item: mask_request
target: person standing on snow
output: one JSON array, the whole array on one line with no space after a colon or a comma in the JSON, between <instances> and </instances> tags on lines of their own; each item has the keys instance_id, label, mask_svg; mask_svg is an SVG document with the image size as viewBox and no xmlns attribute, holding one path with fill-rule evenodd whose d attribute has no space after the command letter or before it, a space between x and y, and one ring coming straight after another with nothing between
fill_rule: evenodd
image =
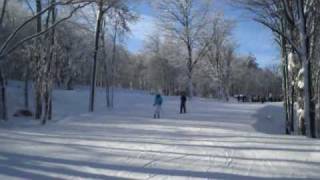
<instances>
[{"instance_id":1,"label":"person standing on snow","mask_svg":"<svg viewBox=\"0 0 320 180\"><path fill-rule=\"evenodd\" d=\"M185 113L186 113L186 104L187 98L185 94L186 93L182 93L181 97L180 98L180 114Z\"/></svg>"},{"instance_id":2,"label":"person standing on snow","mask_svg":"<svg viewBox=\"0 0 320 180\"><path fill-rule=\"evenodd\" d=\"M158 94L160 93L156 94L154 103L155 109L154 118L160 118L161 105L162 105L163 100L160 94Z\"/></svg>"}]
</instances>

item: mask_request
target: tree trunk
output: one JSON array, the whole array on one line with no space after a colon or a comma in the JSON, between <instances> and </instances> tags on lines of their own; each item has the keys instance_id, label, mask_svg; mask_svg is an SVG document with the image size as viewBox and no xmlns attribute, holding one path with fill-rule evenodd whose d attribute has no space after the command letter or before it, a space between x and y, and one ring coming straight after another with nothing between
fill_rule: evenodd
<instances>
[{"instance_id":1,"label":"tree trunk","mask_svg":"<svg viewBox=\"0 0 320 180\"><path fill-rule=\"evenodd\" d=\"M105 88L106 94L106 103L107 107L110 107L111 106L110 97L110 87L109 76L109 72L107 68L107 60L104 65L105 73L106 73L105 82L106 88L105 86L106 90Z\"/></svg>"},{"instance_id":2,"label":"tree trunk","mask_svg":"<svg viewBox=\"0 0 320 180\"><path fill-rule=\"evenodd\" d=\"M37 88L40 88L36 86L35 89L35 97L36 95L35 100L35 119L40 119L42 114L42 102L41 93L39 89Z\"/></svg>"},{"instance_id":3,"label":"tree trunk","mask_svg":"<svg viewBox=\"0 0 320 180\"><path fill-rule=\"evenodd\" d=\"M286 134L290 134L290 126L288 111L289 107L288 109L288 101L287 84L286 67L287 66L285 62L284 61L282 66L283 76L283 84L284 100L285 115L286 127L286 131L285 129Z\"/></svg>"},{"instance_id":4,"label":"tree trunk","mask_svg":"<svg viewBox=\"0 0 320 180\"><path fill-rule=\"evenodd\" d=\"M47 37L46 38L47 45L46 49L47 51L47 55L45 59L45 67L44 65L45 70L42 75L43 77L44 75L44 82L42 83L45 87L43 91L44 105L44 112L42 122L42 124L46 124L46 121L51 119L52 117L52 101L53 71L52 67L54 63L53 63L55 56L54 57L55 45L55 28L54 28L50 30ZM49 24L54 24L56 19L56 10L55 6L52 6L52 7L48 12L46 27L47 29L49 26ZM55 4L55 0L51 0L51 4Z\"/></svg>"},{"instance_id":5,"label":"tree trunk","mask_svg":"<svg viewBox=\"0 0 320 180\"><path fill-rule=\"evenodd\" d=\"M49 77L50 79L49 90L48 95L49 93L48 106L48 120L51 120L52 118L52 111L53 107L52 100L53 88L54 78L52 74L53 73L51 69L53 64L54 52L54 48L56 44L55 33L55 28L53 28L51 34L51 48L53 48L51 51L49 62L49 71L47 72L51 72ZM54 24L56 21L57 14L56 13L57 10L55 6L53 6L52 9L51 14L52 12L52 20L51 24ZM56 0L51 0L51 4L55 4L56 2Z\"/></svg>"},{"instance_id":6,"label":"tree trunk","mask_svg":"<svg viewBox=\"0 0 320 180\"><path fill-rule=\"evenodd\" d=\"M106 26L104 18L102 21L102 25L103 31L101 32L102 50L103 56L103 60L104 64L103 65L103 69L105 74L104 78L101 79L101 83L104 80L106 96L106 105L109 109L111 106L110 89L110 84L109 73L110 73L108 69L109 61L106 55L105 36L105 31L104 31Z\"/></svg>"},{"instance_id":7,"label":"tree trunk","mask_svg":"<svg viewBox=\"0 0 320 180\"><path fill-rule=\"evenodd\" d=\"M313 114L312 104L311 86L311 82L310 75L311 77L310 67L310 63L307 59L303 64L304 70L304 110L305 122L307 130L306 132L308 136L310 136L313 138L315 138L315 120Z\"/></svg>"},{"instance_id":8,"label":"tree trunk","mask_svg":"<svg viewBox=\"0 0 320 180\"><path fill-rule=\"evenodd\" d=\"M226 98L227 102L229 101L230 93L230 86L231 70L231 63L233 56L232 58L233 52L234 51L230 49L228 53L229 53L227 62L226 66L227 64L226 71L226 84L225 82L226 86L225 84Z\"/></svg>"},{"instance_id":9,"label":"tree trunk","mask_svg":"<svg viewBox=\"0 0 320 180\"><path fill-rule=\"evenodd\" d=\"M288 80L288 57L286 49L286 43L283 37L281 37L281 48L282 64L283 82L282 81L283 86L284 100L285 116L286 128L285 130L286 134L290 134L291 131L290 126L289 115L290 117L289 110L289 105L288 88L287 84Z\"/></svg>"},{"instance_id":10,"label":"tree trunk","mask_svg":"<svg viewBox=\"0 0 320 180\"><path fill-rule=\"evenodd\" d=\"M27 63L26 67L25 72L26 70L25 74L24 87L24 107L27 111L29 108L29 68Z\"/></svg>"},{"instance_id":11,"label":"tree trunk","mask_svg":"<svg viewBox=\"0 0 320 180\"><path fill-rule=\"evenodd\" d=\"M193 96L193 91L192 76L193 67L192 66L192 49L190 44L187 45L188 53L188 93L190 100Z\"/></svg>"},{"instance_id":12,"label":"tree trunk","mask_svg":"<svg viewBox=\"0 0 320 180\"><path fill-rule=\"evenodd\" d=\"M40 77L39 72L35 72L37 73L35 83L35 119L40 119L42 114L42 105L41 84L41 80L39 80L43 77ZM40 56L40 46L41 40L38 38L36 41L37 52L36 55L36 66L40 66L41 57ZM37 17L37 33L41 32L42 28L42 17L41 15ZM41 12L42 7L41 0L36 0L36 9L37 13Z\"/></svg>"},{"instance_id":13,"label":"tree trunk","mask_svg":"<svg viewBox=\"0 0 320 180\"><path fill-rule=\"evenodd\" d=\"M289 118L290 116L291 131L292 132L296 131L295 130L294 125L294 92L295 94L294 90L294 86L292 84L291 87L291 98L288 99L292 101L289 103L290 107L290 114Z\"/></svg>"},{"instance_id":14,"label":"tree trunk","mask_svg":"<svg viewBox=\"0 0 320 180\"><path fill-rule=\"evenodd\" d=\"M312 103L311 84L312 86L311 77L311 66L309 57L308 46L308 40L306 28L306 21L304 11L304 1L302 0L298 0L297 4L298 6L299 22L298 26L300 35L300 42L301 48L300 57L303 63L304 72L303 76L304 82L304 115L307 135L313 137L311 138L315 138L315 123L314 112Z\"/></svg>"},{"instance_id":15,"label":"tree trunk","mask_svg":"<svg viewBox=\"0 0 320 180\"><path fill-rule=\"evenodd\" d=\"M189 98L191 99L193 96L193 91L192 76L192 72L189 72L188 77L188 90Z\"/></svg>"},{"instance_id":16,"label":"tree trunk","mask_svg":"<svg viewBox=\"0 0 320 180\"><path fill-rule=\"evenodd\" d=\"M48 107L49 103L49 97L48 90L44 90L46 91L44 95L44 111L42 119L42 123L43 125L47 123L46 122L48 118L48 114L49 106Z\"/></svg>"},{"instance_id":17,"label":"tree trunk","mask_svg":"<svg viewBox=\"0 0 320 180\"><path fill-rule=\"evenodd\" d=\"M1 66L0 68L0 118L4 120L7 120L7 110L6 93L6 88L5 81L2 71Z\"/></svg>"},{"instance_id":18,"label":"tree trunk","mask_svg":"<svg viewBox=\"0 0 320 180\"><path fill-rule=\"evenodd\" d=\"M309 87L308 89L310 97L309 103L310 105L310 123L310 135L312 138L316 138L316 117L315 112L316 108L315 107L315 103L313 99L314 95L314 93L312 89L313 85L312 76L311 63L312 62L308 61L308 73Z\"/></svg>"},{"instance_id":19,"label":"tree trunk","mask_svg":"<svg viewBox=\"0 0 320 180\"><path fill-rule=\"evenodd\" d=\"M72 90L73 88L73 81L72 77L68 77L66 81L66 82L65 88L68 90Z\"/></svg>"},{"instance_id":20,"label":"tree trunk","mask_svg":"<svg viewBox=\"0 0 320 180\"><path fill-rule=\"evenodd\" d=\"M319 70L318 68L317 79L317 85L316 83L317 91L317 97L318 95L317 100L318 100L317 105L318 105L317 108L318 106L317 111L318 111L317 114L318 118L317 116L317 137L320 137L320 68ZM319 66L317 67L319 68Z\"/></svg>"},{"instance_id":21,"label":"tree trunk","mask_svg":"<svg viewBox=\"0 0 320 180\"><path fill-rule=\"evenodd\" d=\"M49 107L48 114L49 112L48 116L48 120L52 120L52 115L53 117L52 113L53 109L52 111L53 107L52 100L52 91L51 90L50 94L51 92L49 102Z\"/></svg>"},{"instance_id":22,"label":"tree trunk","mask_svg":"<svg viewBox=\"0 0 320 180\"><path fill-rule=\"evenodd\" d=\"M106 101L107 107L110 107L111 106L110 97L110 86L108 80L105 81L107 81L106 84Z\"/></svg>"},{"instance_id":23,"label":"tree trunk","mask_svg":"<svg viewBox=\"0 0 320 180\"><path fill-rule=\"evenodd\" d=\"M317 96L318 102L317 101L318 106L318 110L317 108L318 113L316 114L318 114L317 123L317 130L318 134L317 137L320 137L320 70L318 70L318 75L317 80L318 78L317 85L317 94L318 98Z\"/></svg>"},{"instance_id":24,"label":"tree trunk","mask_svg":"<svg viewBox=\"0 0 320 180\"><path fill-rule=\"evenodd\" d=\"M118 26L117 21L114 28L113 43L112 57L111 62L111 97L110 101L112 103L110 104L113 109L114 103L114 86L115 82L114 84L115 68L115 64L117 49L116 50L117 46L116 48L117 42L117 36Z\"/></svg>"},{"instance_id":25,"label":"tree trunk","mask_svg":"<svg viewBox=\"0 0 320 180\"><path fill-rule=\"evenodd\" d=\"M96 23L95 42L95 46L94 50L93 61L91 83L91 88L89 100L89 112L93 112L94 110L95 93L96 81L96 76L97 62L97 58L99 47L99 43L101 27L101 23L103 18L103 13L102 9L103 5L101 0L99 6L98 4L99 9L98 10L98 14Z\"/></svg>"},{"instance_id":26,"label":"tree trunk","mask_svg":"<svg viewBox=\"0 0 320 180\"><path fill-rule=\"evenodd\" d=\"M7 4L7 0L4 0L3 2L0 18L0 27L2 27L3 26L4 18L6 10Z\"/></svg>"},{"instance_id":27,"label":"tree trunk","mask_svg":"<svg viewBox=\"0 0 320 180\"><path fill-rule=\"evenodd\" d=\"M6 85L5 80L1 67L0 68L0 119L7 120L7 113L6 90ZM4 18L7 5L7 0L4 0L3 3L0 18L0 28L4 27L3 26Z\"/></svg>"}]
</instances>

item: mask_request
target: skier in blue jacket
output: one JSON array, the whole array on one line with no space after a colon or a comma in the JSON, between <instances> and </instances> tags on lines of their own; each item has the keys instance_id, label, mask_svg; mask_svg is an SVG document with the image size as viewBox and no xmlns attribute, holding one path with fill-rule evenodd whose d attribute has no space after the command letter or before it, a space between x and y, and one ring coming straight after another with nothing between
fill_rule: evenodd
<instances>
[{"instance_id":1,"label":"skier in blue jacket","mask_svg":"<svg viewBox=\"0 0 320 180\"><path fill-rule=\"evenodd\" d=\"M154 102L155 109L154 118L160 118L160 116L161 106L163 101L162 97L159 93L157 94L156 94Z\"/></svg>"}]
</instances>

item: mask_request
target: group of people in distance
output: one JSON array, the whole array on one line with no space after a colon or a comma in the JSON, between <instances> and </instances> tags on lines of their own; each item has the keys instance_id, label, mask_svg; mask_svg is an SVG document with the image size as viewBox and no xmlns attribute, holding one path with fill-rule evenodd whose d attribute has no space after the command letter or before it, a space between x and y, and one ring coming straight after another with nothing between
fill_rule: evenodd
<instances>
[{"instance_id":1,"label":"group of people in distance","mask_svg":"<svg viewBox=\"0 0 320 180\"><path fill-rule=\"evenodd\" d=\"M157 93L155 97L154 104L153 104L155 107L154 117L155 119L158 118L158 119L160 118L161 108L163 101L163 99L160 93ZM182 114L186 113L186 106L187 98L185 94L186 93L182 93L180 97L180 114Z\"/></svg>"},{"instance_id":2,"label":"group of people in distance","mask_svg":"<svg viewBox=\"0 0 320 180\"><path fill-rule=\"evenodd\" d=\"M273 96L270 92L268 96L264 96L254 95L248 97L248 96L240 94L241 95L234 95L234 96L237 100L239 102L259 102L263 103L268 102L278 102L282 101L282 98L280 97L273 97Z\"/></svg>"}]
</instances>

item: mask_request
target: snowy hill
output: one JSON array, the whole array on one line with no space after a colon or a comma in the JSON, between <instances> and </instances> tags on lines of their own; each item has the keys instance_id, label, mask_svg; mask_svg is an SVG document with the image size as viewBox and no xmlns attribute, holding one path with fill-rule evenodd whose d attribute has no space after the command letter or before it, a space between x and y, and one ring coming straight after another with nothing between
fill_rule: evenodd
<instances>
[{"instance_id":1,"label":"snowy hill","mask_svg":"<svg viewBox=\"0 0 320 180\"><path fill-rule=\"evenodd\" d=\"M109 111L105 106L105 96L101 88L96 97L96 111L88 114L88 90L84 88L79 88L73 91L55 90L54 95L54 119L45 126L40 126L38 121L22 118L11 118L8 123L0 122L0 179L190 179L266 179L270 178L283 179L293 179L297 178L320 179L320 141L297 136L283 136L284 128L281 103L251 104L225 103L207 99L195 98L187 105L188 114L182 115L178 114L179 97L164 97L162 119L153 119L153 96L147 93L138 91L118 90L115 95L115 108ZM10 116L22 103L22 91L19 85L11 85L9 97Z\"/></svg>"}]
</instances>

